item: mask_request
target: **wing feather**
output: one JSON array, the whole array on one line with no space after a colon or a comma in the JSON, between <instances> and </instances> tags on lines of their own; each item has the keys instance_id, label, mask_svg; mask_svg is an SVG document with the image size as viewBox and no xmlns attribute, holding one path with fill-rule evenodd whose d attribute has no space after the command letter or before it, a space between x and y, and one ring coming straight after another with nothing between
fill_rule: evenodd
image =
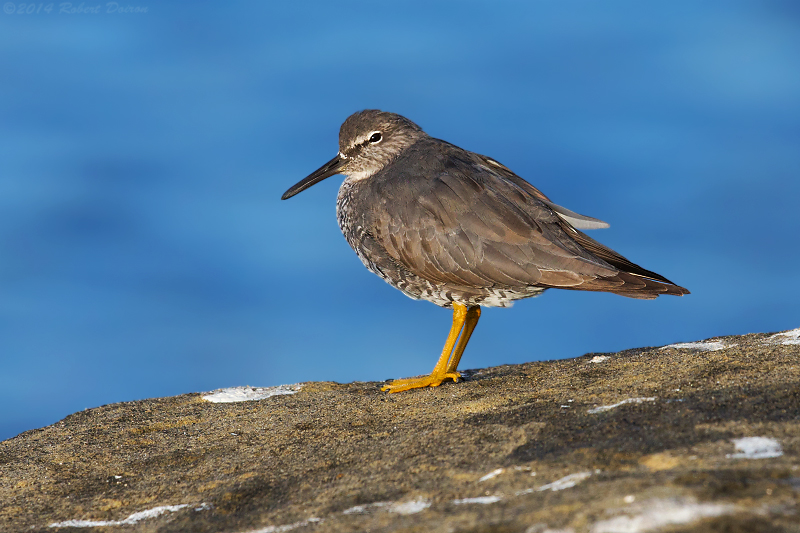
<instances>
[{"instance_id":1,"label":"wing feather","mask_svg":"<svg viewBox=\"0 0 800 533\"><path fill-rule=\"evenodd\" d=\"M537 189L494 160L462 150L442 141L429 138L424 142L436 144L409 148L393 165L393 171L365 180L371 198L380 198L365 215L364 223L370 234L391 258L412 273L433 283L466 288L494 288L524 290L532 286L616 292L631 297L653 297L665 292L676 294L679 288L661 276L641 268L577 230L569 223L577 220L585 228L602 226L602 222L556 206Z\"/></svg>"}]
</instances>

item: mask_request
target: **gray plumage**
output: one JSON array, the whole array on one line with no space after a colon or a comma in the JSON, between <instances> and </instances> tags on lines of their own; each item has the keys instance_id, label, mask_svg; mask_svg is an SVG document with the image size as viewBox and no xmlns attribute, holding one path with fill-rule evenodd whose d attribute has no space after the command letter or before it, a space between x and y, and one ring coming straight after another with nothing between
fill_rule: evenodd
<instances>
[{"instance_id":1,"label":"gray plumage","mask_svg":"<svg viewBox=\"0 0 800 533\"><path fill-rule=\"evenodd\" d=\"M606 227L604 222L577 214L552 203L544 194L497 161L428 136L415 124L399 115L368 109L351 115L340 128L340 155L283 195L287 198L336 172L348 175L338 193L337 216L341 230L366 267L412 298L427 300L446 308L456 302L469 306L510 306L514 300L538 295L548 288L609 292L628 297L651 299L663 294L682 295L689 292L656 273L645 270L576 229Z\"/></svg>"}]
</instances>

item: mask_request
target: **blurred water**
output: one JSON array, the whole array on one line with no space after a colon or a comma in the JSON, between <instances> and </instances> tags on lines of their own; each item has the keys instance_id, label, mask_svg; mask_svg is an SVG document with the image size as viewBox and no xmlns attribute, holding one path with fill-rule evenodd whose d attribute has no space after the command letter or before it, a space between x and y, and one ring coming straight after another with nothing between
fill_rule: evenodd
<instances>
[{"instance_id":1,"label":"blurred water","mask_svg":"<svg viewBox=\"0 0 800 533\"><path fill-rule=\"evenodd\" d=\"M5 3L0 27L0 439L53 422L74 411L106 403L247 384L262 386L313 380L375 380L429 372L451 321L449 311L408 299L363 268L338 231L334 215L338 178L333 178L284 203L280 193L335 154L339 124L351 113L367 107L403 113L435 136L500 160L565 207L609 221L612 227L591 236L693 291L691 296L644 302L603 294L553 291L508 310L487 310L463 360L463 369L800 326L798 261L800 149L800 4L795 2L586 0L483 3L174 3L121 3L148 9L143 13L60 13L60 3L49 13L17 14L23 3Z\"/></svg>"}]
</instances>

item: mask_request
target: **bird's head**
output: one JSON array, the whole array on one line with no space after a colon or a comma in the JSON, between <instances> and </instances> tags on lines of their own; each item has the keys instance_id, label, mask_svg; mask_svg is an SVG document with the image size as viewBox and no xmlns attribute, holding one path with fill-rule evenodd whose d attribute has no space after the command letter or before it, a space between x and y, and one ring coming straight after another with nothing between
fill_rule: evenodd
<instances>
[{"instance_id":1,"label":"bird's head","mask_svg":"<svg viewBox=\"0 0 800 533\"><path fill-rule=\"evenodd\" d=\"M421 128L401 115L377 110L365 110L355 113L347 118L340 128L339 143L339 153L330 161L286 191L281 198L285 200L321 181L335 174L343 174L353 181L367 178L384 167L400 154L403 150L425 135Z\"/></svg>"}]
</instances>

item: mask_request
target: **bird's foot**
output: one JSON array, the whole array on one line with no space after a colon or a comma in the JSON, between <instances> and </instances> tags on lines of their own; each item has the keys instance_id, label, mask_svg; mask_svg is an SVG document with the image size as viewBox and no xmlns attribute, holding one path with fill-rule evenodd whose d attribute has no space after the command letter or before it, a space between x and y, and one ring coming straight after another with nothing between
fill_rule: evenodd
<instances>
[{"instance_id":1,"label":"bird's foot","mask_svg":"<svg viewBox=\"0 0 800 533\"><path fill-rule=\"evenodd\" d=\"M438 386L447 379L452 379L455 383L461 378L461 374L457 372L445 372L440 374L432 374L427 376L401 379L396 380L389 384L383 386L380 390L395 393L417 388L432 387Z\"/></svg>"}]
</instances>

